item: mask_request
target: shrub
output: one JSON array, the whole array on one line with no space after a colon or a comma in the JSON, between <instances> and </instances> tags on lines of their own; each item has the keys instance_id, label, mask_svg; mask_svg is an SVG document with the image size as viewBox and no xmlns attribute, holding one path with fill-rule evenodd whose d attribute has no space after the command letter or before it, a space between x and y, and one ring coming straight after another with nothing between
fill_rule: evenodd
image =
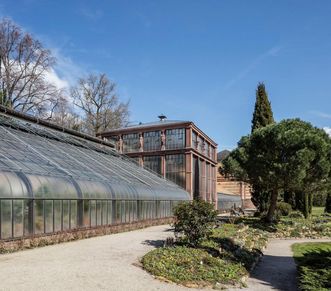
<instances>
[{"instance_id":1,"label":"shrub","mask_svg":"<svg viewBox=\"0 0 331 291\"><path fill-rule=\"evenodd\" d=\"M196 246L205 238L209 236L212 229L216 221L217 212L214 209L213 205L207 202L200 200L195 200L191 202L185 202L180 204L175 207L174 212L175 220L174 227L176 236L180 233L184 234L187 241L189 245Z\"/></svg>"},{"instance_id":2,"label":"shrub","mask_svg":"<svg viewBox=\"0 0 331 291\"><path fill-rule=\"evenodd\" d=\"M291 212L288 216L290 218L304 218L304 215L299 211L295 211Z\"/></svg>"},{"instance_id":3,"label":"shrub","mask_svg":"<svg viewBox=\"0 0 331 291\"><path fill-rule=\"evenodd\" d=\"M330 192L327 196L325 207L325 213L331 213L331 194Z\"/></svg>"},{"instance_id":4,"label":"shrub","mask_svg":"<svg viewBox=\"0 0 331 291\"><path fill-rule=\"evenodd\" d=\"M278 202L277 205L277 210L281 216L287 216L291 213L292 209L292 207L289 203L283 202Z\"/></svg>"}]
</instances>

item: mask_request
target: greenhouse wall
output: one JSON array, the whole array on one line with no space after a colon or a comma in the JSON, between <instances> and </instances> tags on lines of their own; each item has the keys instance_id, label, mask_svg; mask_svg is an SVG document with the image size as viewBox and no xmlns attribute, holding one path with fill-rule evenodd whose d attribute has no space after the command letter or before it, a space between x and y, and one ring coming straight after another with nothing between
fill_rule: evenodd
<instances>
[{"instance_id":1,"label":"greenhouse wall","mask_svg":"<svg viewBox=\"0 0 331 291\"><path fill-rule=\"evenodd\" d=\"M29 116L28 118L0 106L0 240L8 240L46 234L71 231L81 229L88 229L160 219L171 217L174 206L183 201L190 200L190 195L183 188L149 170L145 169L127 157L116 152L111 145L104 141L57 127Z\"/></svg>"}]
</instances>

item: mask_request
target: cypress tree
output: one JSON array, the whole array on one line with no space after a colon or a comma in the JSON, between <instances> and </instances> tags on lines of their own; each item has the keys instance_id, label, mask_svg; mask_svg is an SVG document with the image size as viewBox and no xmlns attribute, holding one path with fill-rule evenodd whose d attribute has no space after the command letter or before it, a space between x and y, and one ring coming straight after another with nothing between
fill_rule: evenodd
<instances>
[{"instance_id":1,"label":"cypress tree","mask_svg":"<svg viewBox=\"0 0 331 291\"><path fill-rule=\"evenodd\" d=\"M256 100L255 105L252 122L252 128L251 132L253 133L256 129L263 127L269 124L274 123L273 113L271 107L265 87L264 83L259 83L256 92Z\"/></svg>"}]
</instances>

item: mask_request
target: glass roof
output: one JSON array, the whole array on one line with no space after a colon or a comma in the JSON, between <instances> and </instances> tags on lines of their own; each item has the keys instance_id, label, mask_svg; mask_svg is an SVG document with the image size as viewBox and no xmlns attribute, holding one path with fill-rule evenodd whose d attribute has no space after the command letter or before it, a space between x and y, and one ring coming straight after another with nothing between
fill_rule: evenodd
<instances>
[{"instance_id":1,"label":"glass roof","mask_svg":"<svg viewBox=\"0 0 331 291\"><path fill-rule=\"evenodd\" d=\"M108 199L175 200L189 200L189 194L177 185L140 166L126 157L119 154L111 147L62 132L57 130L8 115L0 112L0 198L25 198L30 197L51 199L104 198Z\"/></svg>"}]
</instances>

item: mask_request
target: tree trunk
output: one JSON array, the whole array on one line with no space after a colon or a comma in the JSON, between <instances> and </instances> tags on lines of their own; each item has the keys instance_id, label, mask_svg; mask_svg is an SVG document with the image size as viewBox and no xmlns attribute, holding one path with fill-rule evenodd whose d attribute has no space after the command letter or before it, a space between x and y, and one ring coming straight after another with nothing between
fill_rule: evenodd
<instances>
[{"instance_id":1,"label":"tree trunk","mask_svg":"<svg viewBox=\"0 0 331 291\"><path fill-rule=\"evenodd\" d=\"M274 221L274 215L276 208L277 205L278 191L277 189L274 189L271 193L270 205L268 211L266 218L266 221L270 223Z\"/></svg>"}]
</instances>

